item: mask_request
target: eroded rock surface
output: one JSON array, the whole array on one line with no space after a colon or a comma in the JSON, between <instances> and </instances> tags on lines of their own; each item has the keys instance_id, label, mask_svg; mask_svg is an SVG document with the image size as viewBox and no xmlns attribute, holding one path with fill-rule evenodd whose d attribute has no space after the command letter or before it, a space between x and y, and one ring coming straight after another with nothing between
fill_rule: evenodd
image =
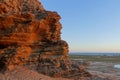
<instances>
[{"instance_id":1,"label":"eroded rock surface","mask_svg":"<svg viewBox=\"0 0 120 80\"><path fill-rule=\"evenodd\" d=\"M66 42L62 40L60 36L61 32L60 33L61 28L62 28L60 23L59 20L61 17L55 12L47 11L42 7L41 3L37 0L0 0L0 70L3 71L14 68L15 65L35 65L34 69L35 68L39 73L42 73L46 75L57 77L61 76L63 77L67 77L74 76L71 74L75 73L76 75L85 76L89 76L89 72L88 74L83 67L72 63L68 58L68 46Z\"/></svg>"}]
</instances>

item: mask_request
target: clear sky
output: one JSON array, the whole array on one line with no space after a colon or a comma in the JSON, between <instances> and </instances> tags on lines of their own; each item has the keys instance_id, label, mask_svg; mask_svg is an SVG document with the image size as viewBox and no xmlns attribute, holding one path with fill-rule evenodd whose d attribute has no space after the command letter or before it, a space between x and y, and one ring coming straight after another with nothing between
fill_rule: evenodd
<instances>
[{"instance_id":1,"label":"clear sky","mask_svg":"<svg viewBox=\"0 0 120 80\"><path fill-rule=\"evenodd\" d=\"M42 3L46 10L49 10L56 11L61 15L62 19L60 20L62 24L63 27L62 32L62 39L68 42L69 43L70 51L79 52L120 52L120 0L41 0Z\"/></svg>"}]
</instances>

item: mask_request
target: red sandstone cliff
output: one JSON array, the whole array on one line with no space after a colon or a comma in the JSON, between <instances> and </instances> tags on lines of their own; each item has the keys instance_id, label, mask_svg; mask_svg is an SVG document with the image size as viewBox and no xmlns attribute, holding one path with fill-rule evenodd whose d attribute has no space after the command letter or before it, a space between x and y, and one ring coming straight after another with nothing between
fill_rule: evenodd
<instances>
[{"instance_id":1,"label":"red sandstone cliff","mask_svg":"<svg viewBox=\"0 0 120 80\"><path fill-rule=\"evenodd\" d=\"M79 73L79 76L86 76L90 75L84 70L84 68L78 65L72 63L68 58L68 46L66 42L62 40L61 41L60 33L61 35L60 29L61 31L61 25L59 21L60 17L56 12L47 11L42 7L41 3L37 0L0 0L0 70L3 71L13 68L16 65L34 65L35 70L43 74L56 77L62 76L63 77L69 77L73 74Z\"/></svg>"}]
</instances>

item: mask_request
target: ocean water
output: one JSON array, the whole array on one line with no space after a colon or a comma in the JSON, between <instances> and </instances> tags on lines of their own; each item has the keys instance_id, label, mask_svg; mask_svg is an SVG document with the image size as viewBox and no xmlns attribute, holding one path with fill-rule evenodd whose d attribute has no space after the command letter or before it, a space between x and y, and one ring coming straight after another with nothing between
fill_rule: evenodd
<instances>
[{"instance_id":1,"label":"ocean water","mask_svg":"<svg viewBox=\"0 0 120 80\"><path fill-rule=\"evenodd\" d=\"M82 55L95 56L120 56L120 53L100 53L96 52L98 53L93 52L95 53L89 52L71 52L68 54L73 55Z\"/></svg>"}]
</instances>

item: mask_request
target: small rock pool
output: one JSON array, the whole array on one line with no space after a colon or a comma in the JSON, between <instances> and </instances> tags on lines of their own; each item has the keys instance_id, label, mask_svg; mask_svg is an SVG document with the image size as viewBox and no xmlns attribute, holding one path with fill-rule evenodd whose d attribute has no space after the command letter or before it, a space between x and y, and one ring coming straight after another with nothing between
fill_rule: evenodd
<instances>
[{"instance_id":1,"label":"small rock pool","mask_svg":"<svg viewBox=\"0 0 120 80\"><path fill-rule=\"evenodd\" d=\"M120 64L116 64L115 66L114 64L114 68L120 69Z\"/></svg>"}]
</instances>

